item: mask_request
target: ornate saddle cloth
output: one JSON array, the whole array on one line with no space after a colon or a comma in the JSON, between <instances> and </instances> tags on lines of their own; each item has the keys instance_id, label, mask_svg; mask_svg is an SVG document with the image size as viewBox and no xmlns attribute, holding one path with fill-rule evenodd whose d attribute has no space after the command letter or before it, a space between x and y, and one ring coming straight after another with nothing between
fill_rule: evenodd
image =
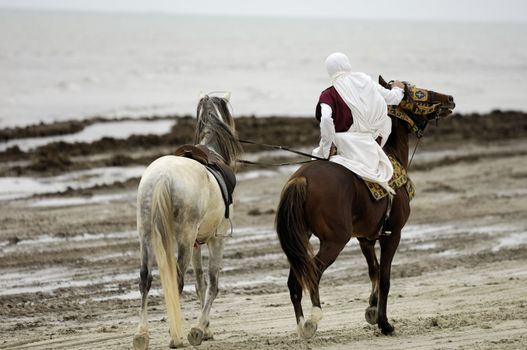
<instances>
[{"instance_id":1,"label":"ornate saddle cloth","mask_svg":"<svg viewBox=\"0 0 527 350\"><path fill-rule=\"evenodd\" d=\"M207 169L215 178L219 185L225 205L225 218L229 218L229 207L232 202L232 194L236 185L236 178L232 169L224 164L217 162L213 154L212 155L206 146L202 145L192 146L194 145L183 145L175 150L175 155L190 158L204 165Z\"/></svg>"},{"instance_id":2,"label":"ornate saddle cloth","mask_svg":"<svg viewBox=\"0 0 527 350\"><path fill-rule=\"evenodd\" d=\"M394 173L388 184L395 190L403 186L404 186L408 194L410 200L414 197L415 193L415 188L413 183L409 177L405 168L399 163L395 157L388 155L394 169ZM371 195L375 200L379 200L383 198L388 195L388 192L378 184L372 182L364 181L370 191Z\"/></svg>"}]
</instances>

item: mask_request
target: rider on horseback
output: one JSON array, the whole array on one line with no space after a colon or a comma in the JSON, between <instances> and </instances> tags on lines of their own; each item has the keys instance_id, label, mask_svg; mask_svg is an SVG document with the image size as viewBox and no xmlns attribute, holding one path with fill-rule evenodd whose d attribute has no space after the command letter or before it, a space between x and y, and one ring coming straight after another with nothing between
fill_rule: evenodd
<instances>
[{"instance_id":1,"label":"rider on horseback","mask_svg":"<svg viewBox=\"0 0 527 350\"><path fill-rule=\"evenodd\" d=\"M351 71L351 67L348 57L341 53L334 53L326 58L326 69L334 84L321 93L316 109L316 117L320 122L321 138L319 147L314 150L313 154L317 156L327 158L346 167L367 181L378 183L390 193L394 193L388 184L393 174L392 164L382 149L391 132L391 120L387 114L387 104L398 105L404 96L404 85L399 81L394 81L392 90L385 89L364 73Z\"/></svg>"}]
</instances>

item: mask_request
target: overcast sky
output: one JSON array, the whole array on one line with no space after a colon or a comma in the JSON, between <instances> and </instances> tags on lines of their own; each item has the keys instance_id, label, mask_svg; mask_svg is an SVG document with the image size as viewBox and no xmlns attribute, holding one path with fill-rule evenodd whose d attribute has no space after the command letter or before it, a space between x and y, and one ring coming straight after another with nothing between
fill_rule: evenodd
<instances>
[{"instance_id":1,"label":"overcast sky","mask_svg":"<svg viewBox=\"0 0 527 350\"><path fill-rule=\"evenodd\" d=\"M346 17L353 18L413 20L496 21L527 21L527 0L438 0L434 1L422 0L375 0L371 1L361 0L267 0L263 1L251 0L0 0L0 7L7 8L87 11L122 12L152 12L186 14L221 15L241 15L311 17Z\"/></svg>"}]
</instances>

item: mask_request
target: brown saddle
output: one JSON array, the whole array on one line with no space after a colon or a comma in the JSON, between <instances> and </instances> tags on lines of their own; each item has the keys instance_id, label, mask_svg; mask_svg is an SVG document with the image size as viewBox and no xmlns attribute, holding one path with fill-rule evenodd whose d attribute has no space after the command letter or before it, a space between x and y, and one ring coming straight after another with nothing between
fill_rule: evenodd
<instances>
[{"instance_id":1,"label":"brown saddle","mask_svg":"<svg viewBox=\"0 0 527 350\"><path fill-rule=\"evenodd\" d=\"M216 156L204 145L182 145L175 150L175 155L190 158L204 165L217 181L219 185L225 205L225 218L229 218L229 207L232 202L232 194L236 185L236 178L233 170L228 166L218 161Z\"/></svg>"}]
</instances>

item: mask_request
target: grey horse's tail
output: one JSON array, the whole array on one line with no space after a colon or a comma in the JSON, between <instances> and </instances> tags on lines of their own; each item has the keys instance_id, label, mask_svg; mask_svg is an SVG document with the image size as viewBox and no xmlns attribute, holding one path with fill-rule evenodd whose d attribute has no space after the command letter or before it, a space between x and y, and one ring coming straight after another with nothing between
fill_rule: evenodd
<instances>
[{"instance_id":1,"label":"grey horse's tail","mask_svg":"<svg viewBox=\"0 0 527 350\"><path fill-rule=\"evenodd\" d=\"M174 253L175 252L173 222L173 209L171 197L170 180L169 176L162 176L154 186L152 195L151 210L152 241L159 270L161 282L163 289L168 317L169 327L172 339L183 339L183 322L180 304L177 277L178 270L177 263Z\"/></svg>"}]
</instances>

